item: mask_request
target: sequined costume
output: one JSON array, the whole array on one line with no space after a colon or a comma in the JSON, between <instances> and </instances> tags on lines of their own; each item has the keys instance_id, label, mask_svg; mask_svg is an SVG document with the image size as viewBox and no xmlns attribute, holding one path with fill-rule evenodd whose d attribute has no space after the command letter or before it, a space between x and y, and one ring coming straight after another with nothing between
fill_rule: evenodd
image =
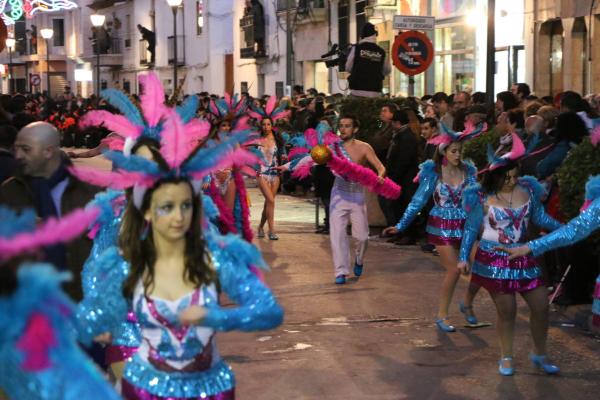
<instances>
[{"instance_id":1,"label":"sequined costume","mask_svg":"<svg viewBox=\"0 0 600 400\"><path fill-rule=\"evenodd\" d=\"M214 336L217 331L243 330L248 331L274 328L282 322L283 311L267 288L249 271L248 264L259 265L263 263L257 249L246 242L232 235L223 236L216 234L212 228L205 234L212 263L217 272L219 288L241 307L234 308L221 308L218 303L218 294L214 285L205 285L177 301L171 302L146 296L140 284L136 289L132 303L141 328L143 339L139 351L127 361L124 372L123 393L130 399L222 399L233 399L235 380L230 368L219 356ZM127 275L128 263L122 259L115 247L107 250L98 261L98 269L103 278L105 289L102 296L88 299L80 304L79 314L87 324L90 331L100 332L107 327L118 323L128 308L127 302L120 293L122 283ZM177 314L190 304L198 304L207 308L207 314L199 326L183 327L177 323Z\"/></svg>"},{"instance_id":2,"label":"sequined costume","mask_svg":"<svg viewBox=\"0 0 600 400\"><path fill-rule=\"evenodd\" d=\"M20 267L18 273L18 288L8 297L0 297L0 388L13 400L116 400L120 398L77 344L75 330L76 321L73 317L74 307L66 295L61 292L60 285L68 276L64 273L57 272L50 264L29 264Z\"/></svg>"},{"instance_id":3,"label":"sequined costume","mask_svg":"<svg viewBox=\"0 0 600 400\"><path fill-rule=\"evenodd\" d=\"M419 186L404 214L396 227L400 231L404 231L413 221L419 212L425 207L433 195L434 205L429 214L426 230L428 237L428 242L434 245L449 245L458 247L462 238L466 215L462 207L462 195L465 188L469 185L476 183L477 170L471 162L464 162L465 168L465 178L459 186L454 187L442 181L433 161L429 160L420 165Z\"/></svg>"},{"instance_id":4,"label":"sequined costume","mask_svg":"<svg viewBox=\"0 0 600 400\"><path fill-rule=\"evenodd\" d=\"M550 250L570 245L580 241L586 238L600 228L600 176L596 176L589 179L586 188L586 206L580 214L562 227L542 237L527 243L534 256L538 256ZM600 274L596 279L595 289L593 295L593 303L592 307L593 319L593 324L600 327Z\"/></svg>"},{"instance_id":5,"label":"sequined costume","mask_svg":"<svg viewBox=\"0 0 600 400\"><path fill-rule=\"evenodd\" d=\"M279 176L279 172L276 168L278 165L278 148L275 144L271 149L268 149L264 146L260 146L259 148L265 162L261 165L259 170L258 175L262 177L269 182L275 181L275 178Z\"/></svg>"},{"instance_id":6,"label":"sequined costume","mask_svg":"<svg viewBox=\"0 0 600 400\"><path fill-rule=\"evenodd\" d=\"M496 250L499 246L516 247L523 245L528 226L531 221L538 226L549 231L559 228L561 224L553 219L546 213L540 200L544 193L544 189L534 177L521 177L518 182L518 186L529 193L529 198L526 203L518 207L509 208L490 205L487 200L479 185L473 185L465 190L463 205L467 216L462 243L460 248L459 261L464 262L468 261L471 250L482 229L482 231L472 270L472 281L493 293L505 293L526 292L543 285L542 274L535 258L531 255L514 259L509 261L506 253Z\"/></svg>"}]
</instances>

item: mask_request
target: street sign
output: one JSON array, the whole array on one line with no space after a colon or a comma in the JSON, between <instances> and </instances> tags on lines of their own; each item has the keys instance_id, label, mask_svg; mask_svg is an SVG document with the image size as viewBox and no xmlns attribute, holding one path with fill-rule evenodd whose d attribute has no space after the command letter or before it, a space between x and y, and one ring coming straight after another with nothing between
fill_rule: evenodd
<instances>
[{"instance_id":1,"label":"street sign","mask_svg":"<svg viewBox=\"0 0 600 400\"><path fill-rule=\"evenodd\" d=\"M435 17L423 16L411 16L395 15L393 19L393 28L399 30L435 30Z\"/></svg>"},{"instance_id":2,"label":"street sign","mask_svg":"<svg viewBox=\"0 0 600 400\"><path fill-rule=\"evenodd\" d=\"M31 74L30 77L30 84L33 86L39 86L41 81L40 75L38 74Z\"/></svg>"},{"instance_id":3,"label":"street sign","mask_svg":"<svg viewBox=\"0 0 600 400\"><path fill-rule=\"evenodd\" d=\"M434 51L432 43L428 37L424 33L416 31L407 31L396 36L392 50L392 57L394 65L402 72L411 76L424 72L428 68L432 62L434 57Z\"/></svg>"}]
</instances>

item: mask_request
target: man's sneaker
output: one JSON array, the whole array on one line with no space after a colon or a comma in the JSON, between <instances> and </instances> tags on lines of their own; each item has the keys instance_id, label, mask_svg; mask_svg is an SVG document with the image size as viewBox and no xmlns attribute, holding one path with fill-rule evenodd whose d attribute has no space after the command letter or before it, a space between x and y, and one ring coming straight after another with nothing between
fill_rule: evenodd
<instances>
[{"instance_id":1,"label":"man's sneaker","mask_svg":"<svg viewBox=\"0 0 600 400\"><path fill-rule=\"evenodd\" d=\"M361 265L356 262L355 261L354 269L353 271L355 276L358 277L359 277L362 275L363 269L363 265Z\"/></svg>"},{"instance_id":2,"label":"man's sneaker","mask_svg":"<svg viewBox=\"0 0 600 400\"><path fill-rule=\"evenodd\" d=\"M346 279L345 275L340 275L335 278L335 284L341 285L346 283Z\"/></svg>"}]
</instances>

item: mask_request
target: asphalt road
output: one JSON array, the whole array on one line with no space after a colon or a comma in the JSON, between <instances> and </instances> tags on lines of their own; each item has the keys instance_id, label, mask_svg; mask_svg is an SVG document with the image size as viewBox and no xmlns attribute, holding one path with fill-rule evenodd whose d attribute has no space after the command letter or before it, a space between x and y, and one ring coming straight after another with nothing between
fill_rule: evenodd
<instances>
[{"instance_id":1,"label":"asphalt road","mask_svg":"<svg viewBox=\"0 0 600 400\"><path fill-rule=\"evenodd\" d=\"M434 325L438 290L443 273L434 256L424 254L416 246L400 247L375 239L369 244L363 276L341 287L334 285L328 236L314 234L314 206L304 199L281 195L277 200L278 241L256 240L273 270L266 278L286 312L284 324L274 331L251 333L236 332L219 335L220 352L232 366L237 378L237 398L241 400L302 399L600 399L600 339L573 326L570 322L553 311L549 336L549 354L563 370L560 376L549 377L533 369L526 358L532 346L528 328L528 308L520 299L515 345L516 376L500 377L497 371L499 348L495 331L495 312L489 295L482 290L474 305L479 319L494 322L492 327L473 330L462 327L463 320L456 304L466 288L466 279L460 281L450 317L452 322L461 328L454 334L440 334ZM261 197L255 189L251 189L253 218L261 214Z\"/></svg>"}]
</instances>

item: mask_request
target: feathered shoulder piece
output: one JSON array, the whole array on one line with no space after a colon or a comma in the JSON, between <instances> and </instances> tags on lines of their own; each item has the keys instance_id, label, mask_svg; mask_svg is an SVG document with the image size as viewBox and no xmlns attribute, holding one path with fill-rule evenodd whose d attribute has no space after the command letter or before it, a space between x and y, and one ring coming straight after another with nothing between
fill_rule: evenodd
<instances>
[{"instance_id":1,"label":"feathered shoulder piece","mask_svg":"<svg viewBox=\"0 0 600 400\"><path fill-rule=\"evenodd\" d=\"M287 103L283 102L277 107L277 96L270 96L264 108L253 104L250 105L250 109L247 114L252 118L256 119L259 123L262 119L267 118L271 119L274 122L281 119L291 116L291 111L287 109Z\"/></svg>"},{"instance_id":2,"label":"feathered shoulder piece","mask_svg":"<svg viewBox=\"0 0 600 400\"><path fill-rule=\"evenodd\" d=\"M252 266L265 270L269 270L268 266L257 247L244 240L238 235L228 234L224 235L214 232L207 236L207 240L209 248L214 256L219 253L231 258L234 262L231 264L237 265L243 268L248 268Z\"/></svg>"},{"instance_id":3,"label":"feathered shoulder piece","mask_svg":"<svg viewBox=\"0 0 600 400\"><path fill-rule=\"evenodd\" d=\"M77 210L59 219L52 218L47 220L42 224L38 226L35 225L35 218L32 225L32 214L29 210L23 217L6 208L0 207L0 215L2 218L2 226L14 226L19 225L18 231L15 230L11 233L0 235L0 261L4 261L19 255L34 251L40 248L70 241L74 239L84 232L90 224L97 218L100 210L96 207L90 207L84 210Z\"/></svg>"},{"instance_id":4,"label":"feathered shoulder piece","mask_svg":"<svg viewBox=\"0 0 600 400\"><path fill-rule=\"evenodd\" d=\"M483 205L484 195L481 186L478 184L472 184L467 187L463 192L462 199L464 211L465 209L468 213L475 210Z\"/></svg>"},{"instance_id":5,"label":"feathered shoulder piece","mask_svg":"<svg viewBox=\"0 0 600 400\"><path fill-rule=\"evenodd\" d=\"M504 154L500 155L496 155L494 150L490 143L489 145L488 143L487 156L489 167L486 169L490 171L506 165L512 162L515 162L526 156L527 150L525 146L520 138L514 131L511 135L512 139L512 146L510 151Z\"/></svg>"},{"instance_id":6,"label":"feathered shoulder piece","mask_svg":"<svg viewBox=\"0 0 600 400\"><path fill-rule=\"evenodd\" d=\"M126 204L126 198L123 191L109 189L109 190L96 194L95 198L90 202L89 206L96 207L99 209L99 213L96 219L92 222L88 236L93 239L101 228L103 226L110 224L122 211Z\"/></svg>"},{"instance_id":7,"label":"feathered shoulder piece","mask_svg":"<svg viewBox=\"0 0 600 400\"><path fill-rule=\"evenodd\" d=\"M454 142L463 142L474 138L484 133L487 129L487 123L480 123L475 125L470 121L465 121L465 130L461 132L454 131L443 123L440 123L440 133L428 141L430 144L446 146Z\"/></svg>"},{"instance_id":8,"label":"feathered shoulder piece","mask_svg":"<svg viewBox=\"0 0 600 400\"><path fill-rule=\"evenodd\" d=\"M463 163L465 167L467 180L476 180L472 182L474 183L476 181L478 173L477 167L475 165L471 160L464 160Z\"/></svg>"},{"instance_id":9,"label":"feathered shoulder piece","mask_svg":"<svg viewBox=\"0 0 600 400\"><path fill-rule=\"evenodd\" d=\"M436 170L436 163L432 160L427 160L419 165L419 172L415 178L415 182L419 182L427 180L437 179L439 174Z\"/></svg>"},{"instance_id":10,"label":"feathered shoulder piece","mask_svg":"<svg viewBox=\"0 0 600 400\"><path fill-rule=\"evenodd\" d=\"M536 201L540 201L547 195L547 191L539 181L535 177L531 176L524 176L520 177L518 181L520 185L528 190L530 194Z\"/></svg>"}]
</instances>

